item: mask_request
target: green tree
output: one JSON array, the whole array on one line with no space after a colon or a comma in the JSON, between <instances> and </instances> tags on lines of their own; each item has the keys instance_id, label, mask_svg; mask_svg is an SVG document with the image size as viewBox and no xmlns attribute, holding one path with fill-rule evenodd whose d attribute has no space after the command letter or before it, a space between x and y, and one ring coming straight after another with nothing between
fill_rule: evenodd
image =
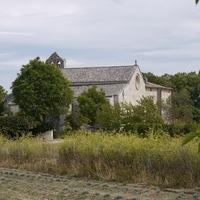
<instances>
[{"instance_id":1,"label":"green tree","mask_svg":"<svg viewBox=\"0 0 200 200\"><path fill-rule=\"evenodd\" d=\"M66 116L66 120L69 124L73 130L78 130L83 124L87 124L88 122L88 118L86 118L79 112L81 111L75 111L77 112L72 112L68 115Z\"/></svg>"},{"instance_id":2,"label":"green tree","mask_svg":"<svg viewBox=\"0 0 200 200\"><path fill-rule=\"evenodd\" d=\"M186 123L184 124L192 123L193 121L193 112L194 108L191 104L191 101L188 90L186 89L184 89L179 92L174 92L171 97L171 105L170 110L171 122L174 123Z\"/></svg>"},{"instance_id":3,"label":"green tree","mask_svg":"<svg viewBox=\"0 0 200 200\"><path fill-rule=\"evenodd\" d=\"M198 4L199 0L195 0L196 4Z\"/></svg>"},{"instance_id":4,"label":"green tree","mask_svg":"<svg viewBox=\"0 0 200 200\"><path fill-rule=\"evenodd\" d=\"M133 127L135 123L155 124L162 124L163 122L163 120L158 111L158 109L153 100L151 97L143 97L138 101L138 105L126 104L122 104L122 113L123 111L122 118L122 124L124 124L124 129L127 130L131 130L131 127Z\"/></svg>"},{"instance_id":5,"label":"green tree","mask_svg":"<svg viewBox=\"0 0 200 200\"><path fill-rule=\"evenodd\" d=\"M121 108L119 104L113 106L110 104L104 104L102 107L102 109L98 110L97 115L97 122L99 126L103 129L107 131L113 131L111 130L119 131L121 127L122 124L121 119Z\"/></svg>"},{"instance_id":6,"label":"green tree","mask_svg":"<svg viewBox=\"0 0 200 200\"><path fill-rule=\"evenodd\" d=\"M1 85L0 88L0 116L4 115L4 113L5 115L8 109L5 103L5 98L7 94L7 93L3 87Z\"/></svg>"},{"instance_id":7,"label":"green tree","mask_svg":"<svg viewBox=\"0 0 200 200\"><path fill-rule=\"evenodd\" d=\"M154 123L163 123L162 117L160 115L158 111L158 109L156 105L151 97L143 97L138 101L138 105L136 106L135 107L135 115L139 116L140 118L140 122L143 122L151 124Z\"/></svg>"},{"instance_id":8,"label":"green tree","mask_svg":"<svg viewBox=\"0 0 200 200\"><path fill-rule=\"evenodd\" d=\"M14 98L14 102L18 104L20 109L20 112L28 116L32 116L35 119L41 122L46 122L47 116L52 116L52 117L66 114L68 110L69 106L72 102L73 97L73 93L69 86L69 80L65 79L60 69L56 66L52 64L45 62L41 61L39 57L32 60L27 64L23 65L15 80L12 84L12 91Z\"/></svg>"},{"instance_id":9,"label":"green tree","mask_svg":"<svg viewBox=\"0 0 200 200\"><path fill-rule=\"evenodd\" d=\"M145 73L144 76L151 82L172 88L172 104L176 106L172 111L171 114L173 114L172 118L174 118L175 115L175 111L181 113L181 109L184 108L183 111L186 113L183 113L184 115L198 123L200 122L200 71L199 73L193 72L187 73L183 72L179 72L178 74L172 75L165 74L161 76L156 76L151 73ZM181 103L182 100L186 98L186 92L187 94L187 101L184 101L184 107L180 104L179 106L179 102ZM184 122L189 120L185 120L186 118L185 117ZM179 115L177 112L177 116ZM191 115L192 112L192 117Z\"/></svg>"},{"instance_id":10,"label":"green tree","mask_svg":"<svg viewBox=\"0 0 200 200\"><path fill-rule=\"evenodd\" d=\"M83 116L84 117L88 119L90 125L94 125L96 124L97 112L103 107L101 106L108 103L107 99L106 101L105 92L101 88L98 92L97 87L98 86L92 86L92 87L88 89L89 90L83 92L77 99L78 103L78 105L80 112Z\"/></svg>"}]
</instances>

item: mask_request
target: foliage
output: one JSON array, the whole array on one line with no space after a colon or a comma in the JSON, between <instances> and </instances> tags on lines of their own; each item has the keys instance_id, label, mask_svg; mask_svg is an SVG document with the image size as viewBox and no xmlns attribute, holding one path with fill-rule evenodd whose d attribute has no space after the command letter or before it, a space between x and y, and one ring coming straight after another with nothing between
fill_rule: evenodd
<instances>
[{"instance_id":1,"label":"foliage","mask_svg":"<svg viewBox=\"0 0 200 200\"><path fill-rule=\"evenodd\" d=\"M147 127L152 127L152 124L162 124L163 122L162 118L161 117L158 112L158 110L152 99L149 97L143 97L139 102L138 100L138 105L133 106L135 105L125 103L116 105L113 106L109 104L105 104L98 110L97 115L96 121L100 127L104 130L111 131L115 130L116 131L121 131L119 130L128 131L137 131L142 127L144 127L140 130L146 130L149 128Z\"/></svg>"},{"instance_id":2,"label":"foliage","mask_svg":"<svg viewBox=\"0 0 200 200\"><path fill-rule=\"evenodd\" d=\"M12 84L12 90L14 98L14 102L18 104L20 109L20 112L28 116L34 117L38 121L44 122L47 116L56 116L65 114L68 110L68 108L72 101L72 91L69 87L69 81L64 78L60 69L56 66L52 64L41 61L39 57L38 57L33 60L29 60L31 61L27 64L22 66L20 72L15 80Z\"/></svg>"},{"instance_id":3,"label":"foliage","mask_svg":"<svg viewBox=\"0 0 200 200\"><path fill-rule=\"evenodd\" d=\"M0 87L0 116L2 116L9 113L9 111L7 107L5 102L5 98L7 94L7 93L3 87L1 85Z\"/></svg>"},{"instance_id":4,"label":"foliage","mask_svg":"<svg viewBox=\"0 0 200 200\"><path fill-rule=\"evenodd\" d=\"M0 87L0 101L1 103L4 99L6 97L7 93L3 87L1 85Z\"/></svg>"},{"instance_id":5,"label":"foliage","mask_svg":"<svg viewBox=\"0 0 200 200\"><path fill-rule=\"evenodd\" d=\"M180 121L183 123L190 123L194 121L198 123L200 122L200 95L199 97L200 89L200 72L196 73L197 72L182 73L178 73L173 75L165 74L161 76L157 76L151 73L144 73L143 76L147 78L150 82L172 88L172 108L170 114L172 114L171 119L173 121ZM183 117L180 116L183 115Z\"/></svg>"},{"instance_id":6,"label":"foliage","mask_svg":"<svg viewBox=\"0 0 200 200\"><path fill-rule=\"evenodd\" d=\"M182 146L186 145L187 143L191 142L191 140L195 139L193 138L198 138L199 140L200 134L200 130L199 132L200 129L198 129L195 131L189 132L184 138L182 142ZM198 148L198 153L200 153L200 143L199 141Z\"/></svg>"},{"instance_id":7,"label":"foliage","mask_svg":"<svg viewBox=\"0 0 200 200\"><path fill-rule=\"evenodd\" d=\"M83 116L84 117L88 119L90 125L95 125L96 121L97 113L102 107L102 105L107 104L109 104L108 103L105 96L105 93L101 88L98 92L97 87L98 86L92 86L92 87L87 90L89 91L84 91L77 99L80 112Z\"/></svg>"},{"instance_id":8,"label":"foliage","mask_svg":"<svg viewBox=\"0 0 200 200\"><path fill-rule=\"evenodd\" d=\"M88 121L88 118L84 117L78 110L77 112L73 112L66 116L66 120L68 124L69 123L73 130L78 130L81 126L82 125L86 123L87 125Z\"/></svg>"},{"instance_id":9,"label":"foliage","mask_svg":"<svg viewBox=\"0 0 200 200\"><path fill-rule=\"evenodd\" d=\"M162 117L159 115L158 110L152 99L149 97L143 97L138 101L138 105L126 104L122 104L122 122L125 131L132 130L133 130L132 128L136 126L133 124L140 124L144 123L149 125L152 124L162 124L163 122Z\"/></svg>"},{"instance_id":10,"label":"foliage","mask_svg":"<svg viewBox=\"0 0 200 200\"><path fill-rule=\"evenodd\" d=\"M171 96L171 103L170 112L171 120L169 120L173 123L183 123L188 124L193 122L193 114L194 106L192 106L192 105L188 90L184 89L183 89L179 92L174 92Z\"/></svg>"},{"instance_id":11,"label":"foliage","mask_svg":"<svg viewBox=\"0 0 200 200\"><path fill-rule=\"evenodd\" d=\"M197 175L199 169L200 159L195 152L194 144L186 147L180 147L181 142L181 138L173 138L167 137L161 133L162 137L157 137L139 138L134 135L113 134L95 133L91 134L87 132L86 134L76 134L76 136L67 136L65 142L61 143L59 147L59 156L60 162L69 167L69 172L76 173L78 168L80 170L78 174L80 176L84 176L104 179L125 181L130 180L137 182L143 181L156 184L161 183L159 185L172 187L177 186L192 187L193 184L197 184L198 180ZM73 166L77 166L76 170ZM72 163L73 167L70 167Z\"/></svg>"},{"instance_id":12,"label":"foliage","mask_svg":"<svg viewBox=\"0 0 200 200\"><path fill-rule=\"evenodd\" d=\"M111 104L104 104L101 110L98 110L97 115L97 122L103 130L111 131L114 130L119 131L121 127L122 123L121 118L121 109L120 105L116 105L112 106Z\"/></svg>"},{"instance_id":13,"label":"foliage","mask_svg":"<svg viewBox=\"0 0 200 200\"><path fill-rule=\"evenodd\" d=\"M186 145L181 147L182 138L171 138L164 134L162 130L151 130L147 134L148 138L141 138L134 134L125 134L97 132L94 133L82 131L77 132L73 135L67 135L64 140L56 143L46 142L42 140L24 136L16 140L8 140L0 135L0 165L10 168L17 166L30 172L30 171L55 174L58 179L58 175L67 175L71 177L85 177L90 179L100 179L108 182L112 180L128 182L147 183L154 186L171 187L197 187L200 183L200 158L196 151L196 146L197 142L194 140ZM111 183L108 183L110 188Z\"/></svg>"},{"instance_id":14,"label":"foliage","mask_svg":"<svg viewBox=\"0 0 200 200\"><path fill-rule=\"evenodd\" d=\"M0 117L0 133L4 135L9 138L11 138L21 136L24 134L28 134L32 129L38 125L38 122L34 121L33 118L26 116L10 116L8 117Z\"/></svg>"},{"instance_id":15,"label":"foliage","mask_svg":"<svg viewBox=\"0 0 200 200\"><path fill-rule=\"evenodd\" d=\"M195 0L196 4L198 4L199 0Z\"/></svg>"},{"instance_id":16,"label":"foliage","mask_svg":"<svg viewBox=\"0 0 200 200\"><path fill-rule=\"evenodd\" d=\"M32 134L35 136L41 133L43 133L50 130L54 130L55 128L54 123L52 122L46 122L44 123L44 122L37 125L37 126L31 129Z\"/></svg>"}]
</instances>

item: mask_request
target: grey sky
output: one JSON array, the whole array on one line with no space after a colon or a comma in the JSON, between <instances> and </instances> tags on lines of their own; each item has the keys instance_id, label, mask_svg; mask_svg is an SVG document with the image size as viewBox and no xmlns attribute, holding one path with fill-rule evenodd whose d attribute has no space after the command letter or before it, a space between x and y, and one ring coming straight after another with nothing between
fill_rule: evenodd
<instances>
[{"instance_id":1,"label":"grey sky","mask_svg":"<svg viewBox=\"0 0 200 200\"><path fill-rule=\"evenodd\" d=\"M171 74L182 72L199 71L200 67L200 7L195 5L195 0L170 0L166 1L154 0L72 0L9 0L5 1L0 0L1 4L0 9L0 84L8 91L10 91L10 87L22 65L27 64L29 60L39 56L42 60L46 60L55 50L59 55L67 60L67 67L98 66L120 65L133 64L136 59L142 72L151 72L157 75L161 75L166 73Z\"/></svg>"}]
</instances>

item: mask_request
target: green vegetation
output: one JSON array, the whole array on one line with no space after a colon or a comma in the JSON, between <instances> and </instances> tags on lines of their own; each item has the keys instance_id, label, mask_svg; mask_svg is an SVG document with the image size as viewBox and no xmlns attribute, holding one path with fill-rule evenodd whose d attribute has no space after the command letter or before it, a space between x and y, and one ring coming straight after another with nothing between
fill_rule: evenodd
<instances>
[{"instance_id":1,"label":"green vegetation","mask_svg":"<svg viewBox=\"0 0 200 200\"><path fill-rule=\"evenodd\" d=\"M69 106L72 102L73 94L72 90L69 87L69 81L64 78L60 69L56 66L52 64L41 61L39 57L32 60L27 64L22 66L21 71L15 80L12 84L12 91L14 98L14 102L18 104L20 109L20 113L24 115L33 117L36 120L41 122L52 121L47 117L54 117L66 114L68 110Z\"/></svg>"},{"instance_id":2,"label":"green vegetation","mask_svg":"<svg viewBox=\"0 0 200 200\"><path fill-rule=\"evenodd\" d=\"M0 116L0 133L7 137L8 138L14 138L22 136L24 134L28 134L32 130L38 125L38 122L34 121L32 117L26 116Z\"/></svg>"},{"instance_id":3,"label":"green vegetation","mask_svg":"<svg viewBox=\"0 0 200 200\"><path fill-rule=\"evenodd\" d=\"M5 90L1 85L0 87L0 116L8 115L11 114L9 110L6 105L5 100L5 96L6 98L7 92Z\"/></svg>"},{"instance_id":4,"label":"green vegetation","mask_svg":"<svg viewBox=\"0 0 200 200\"><path fill-rule=\"evenodd\" d=\"M124 134L96 132L97 133L85 132L77 132L58 142L46 142L29 137L22 137L14 141L5 139L2 135L0 138L0 166L3 166L36 172L53 174L57 176L54 182L61 182L60 175L66 175L69 177L77 177L98 180L137 183L145 183L150 186L151 185L161 187L184 187L186 188L199 187L200 167L200 158L196 151L196 140L181 147L182 138L172 138L159 131L156 132L152 130L147 133L148 137L141 138L133 134ZM103 188L111 188L110 184L105 183L100 186ZM90 180L84 185L89 186L92 184Z\"/></svg>"},{"instance_id":5,"label":"green vegetation","mask_svg":"<svg viewBox=\"0 0 200 200\"><path fill-rule=\"evenodd\" d=\"M171 97L170 106L163 105L162 109L163 111L168 113L168 121L171 123L199 123L200 121L200 95L199 97L200 89L200 70L199 73L193 72L185 73L181 72L174 75L165 74L161 76L157 76L149 72L150 73L143 73L143 76L147 78L149 82L150 82L172 88L172 95Z\"/></svg>"},{"instance_id":6,"label":"green vegetation","mask_svg":"<svg viewBox=\"0 0 200 200\"><path fill-rule=\"evenodd\" d=\"M98 91L96 86L92 86L92 87L87 90L89 91L84 91L77 99L79 108L82 115L84 117L88 119L88 123L91 125L95 125L96 123L97 113L100 109L101 110L103 105L108 104L108 101L106 100L105 93L102 89Z\"/></svg>"}]
</instances>

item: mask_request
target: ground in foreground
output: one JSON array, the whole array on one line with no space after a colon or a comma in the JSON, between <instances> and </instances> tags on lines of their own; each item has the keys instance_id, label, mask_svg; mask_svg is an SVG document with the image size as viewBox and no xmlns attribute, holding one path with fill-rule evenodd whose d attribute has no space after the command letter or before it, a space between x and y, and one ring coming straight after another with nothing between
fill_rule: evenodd
<instances>
[{"instance_id":1,"label":"ground in foreground","mask_svg":"<svg viewBox=\"0 0 200 200\"><path fill-rule=\"evenodd\" d=\"M82 179L70 178L62 176L58 177L47 174L40 174L29 172L0 168L0 200L35 200L33 199L42 200L55 200L59 199L76 200L109 200L113 199L136 200L168 200L185 199L189 200L200 199L199 190L198 188L191 190L182 189L177 190L173 189L166 189L134 184L127 184L111 182L95 181L88 180Z\"/></svg>"}]
</instances>

